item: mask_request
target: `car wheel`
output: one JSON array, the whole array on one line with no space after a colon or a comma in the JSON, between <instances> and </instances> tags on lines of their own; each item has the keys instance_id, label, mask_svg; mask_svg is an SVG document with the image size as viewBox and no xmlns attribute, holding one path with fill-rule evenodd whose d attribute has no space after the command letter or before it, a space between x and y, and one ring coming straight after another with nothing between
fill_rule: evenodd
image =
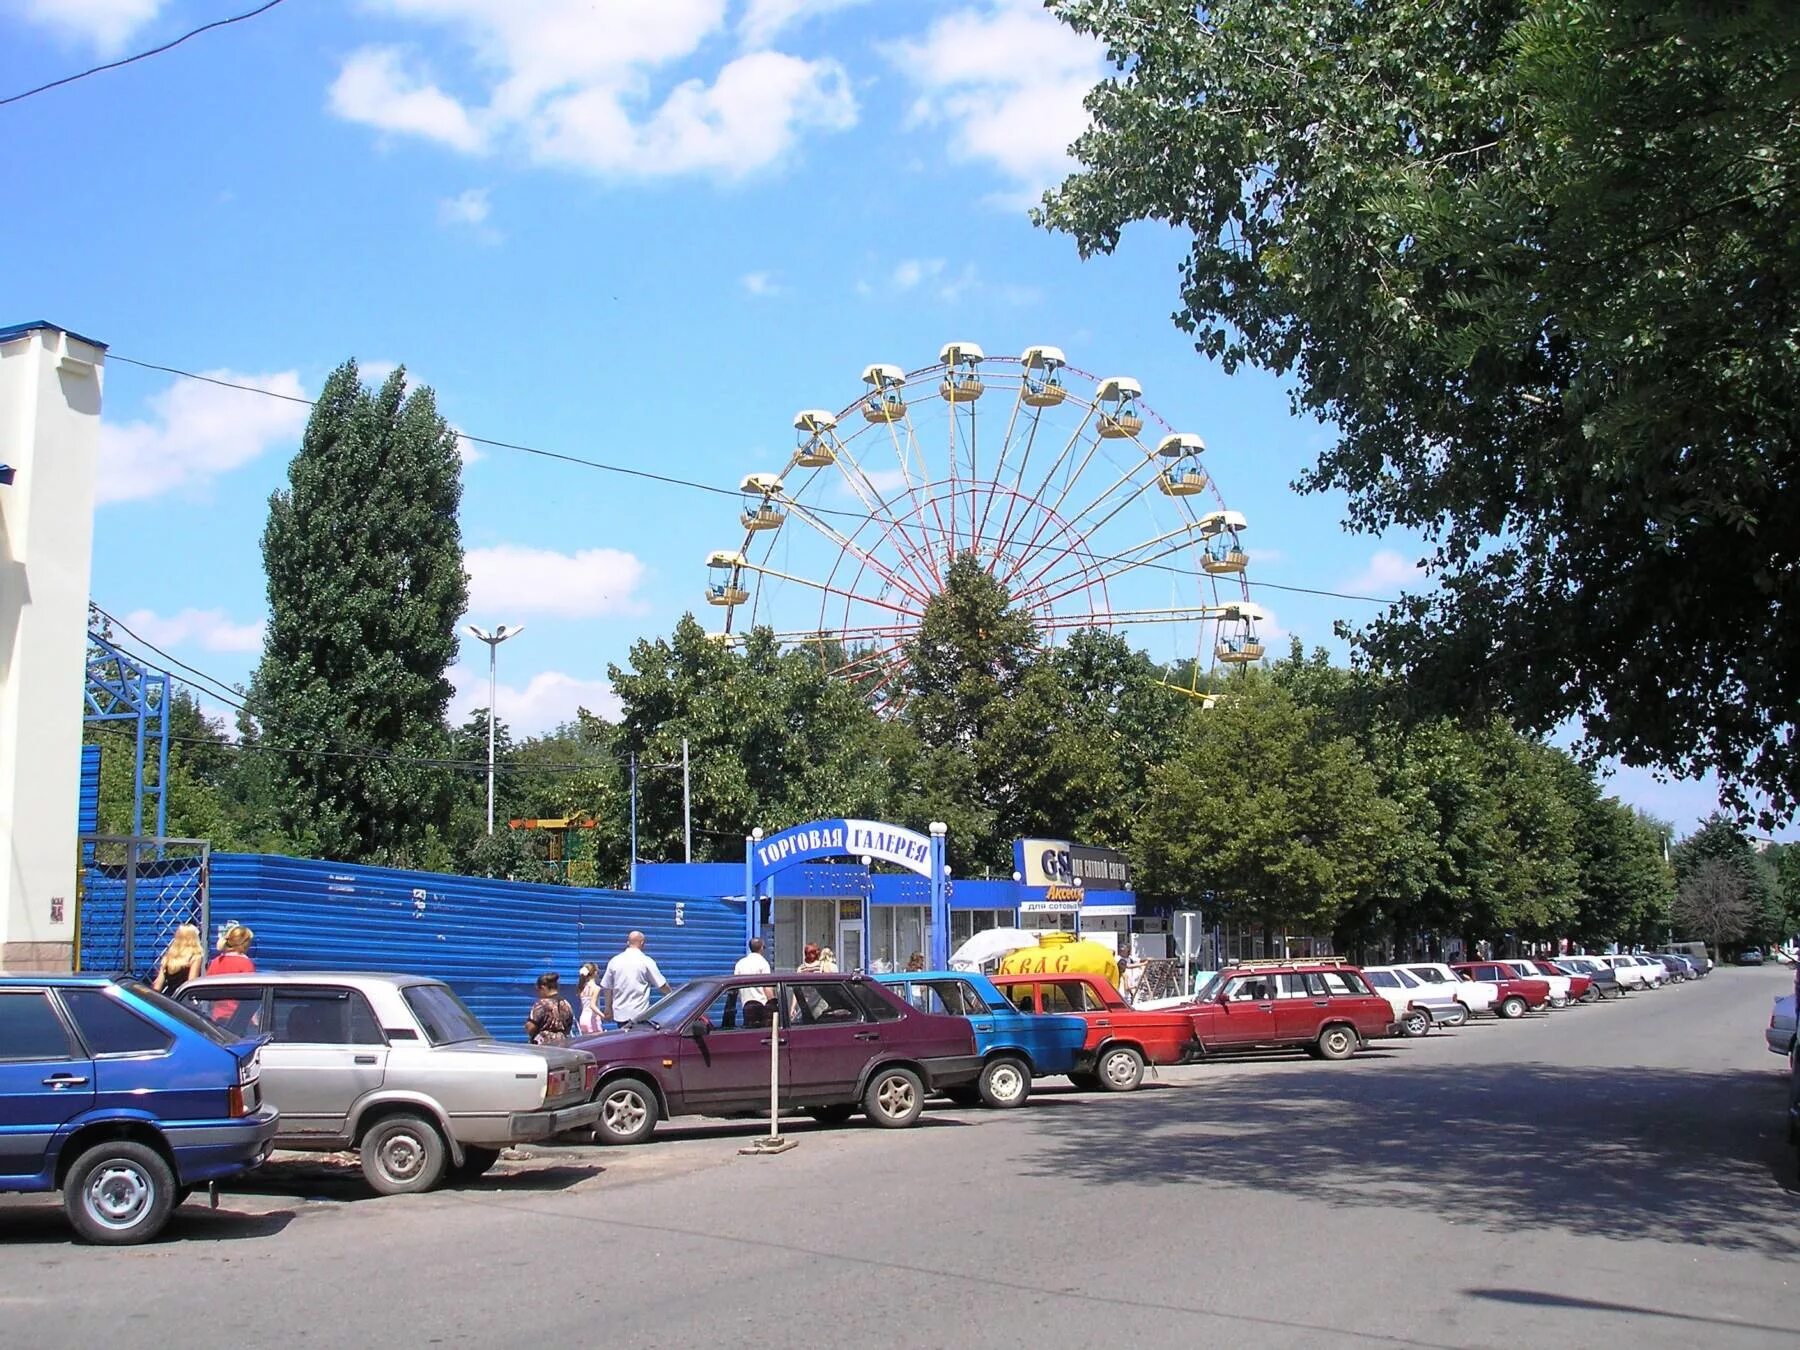
<instances>
[{"instance_id":1,"label":"car wheel","mask_svg":"<svg viewBox=\"0 0 1800 1350\"><path fill-rule=\"evenodd\" d=\"M1459 1002L1454 1013L1446 1019L1445 1025L1455 1028L1464 1026L1470 1019L1471 1014L1468 1008Z\"/></svg>"},{"instance_id":2,"label":"car wheel","mask_svg":"<svg viewBox=\"0 0 1800 1350\"><path fill-rule=\"evenodd\" d=\"M364 1136L360 1144L362 1168L369 1185L380 1195L395 1195L425 1192L438 1184L445 1172L448 1153L443 1139L434 1123L416 1115L402 1114L386 1117L376 1122Z\"/></svg>"},{"instance_id":3,"label":"car wheel","mask_svg":"<svg viewBox=\"0 0 1800 1350\"><path fill-rule=\"evenodd\" d=\"M1580 1002L1586 1004L1595 1002L1599 996L1595 988L1591 986L1580 996Z\"/></svg>"},{"instance_id":4,"label":"car wheel","mask_svg":"<svg viewBox=\"0 0 1800 1350\"><path fill-rule=\"evenodd\" d=\"M826 1126L839 1126L845 1124L853 1117L856 1108L850 1103L837 1103L829 1105L806 1108L806 1114L817 1123Z\"/></svg>"},{"instance_id":5,"label":"car wheel","mask_svg":"<svg viewBox=\"0 0 1800 1350\"><path fill-rule=\"evenodd\" d=\"M479 1179L495 1166L500 1156L500 1149L464 1145L464 1159L462 1163L453 1165L451 1170L453 1178L460 1182L469 1182Z\"/></svg>"},{"instance_id":6,"label":"car wheel","mask_svg":"<svg viewBox=\"0 0 1800 1350\"><path fill-rule=\"evenodd\" d=\"M1031 1076L1028 1066L1017 1058L1002 1056L988 1061L984 1067L978 1083L979 1098L988 1106L999 1110L1020 1107L1030 1098Z\"/></svg>"},{"instance_id":7,"label":"car wheel","mask_svg":"<svg viewBox=\"0 0 1800 1350\"><path fill-rule=\"evenodd\" d=\"M65 1213L78 1234L87 1241L103 1245L126 1245L147 1241L163 1229L175 1205L178 1186L174 1173L162 1155L148 1145L120 1140L97 1145L78 1156L66 1177L63 1188Z\"/></svg>"},{"instance_id":8,"label":"car wheel","mask_svg":"<svg viewBox=\"0 0 1800 1350\"><path fill-rule=\"evenodd\" d=\"M1512 1020L1522 1017L1527 1009L1526 1001L1521 997L1515 995L1506 997L1498 1006L1497 1011L1500 1017L1507 1020Z\"/></svg>"},{"instance_id":9,"label":"car wheel","mask_svg":"<svg viewBox=\"0 0 1800 1350\"><path fill-rule=\"evenodd\" d=\"M1400 1020L1400 1025L1405 1036L1411 1038L1422 1037L1428 1034L1431 1029L1432 1019L1428 1012L1417 1009L1410 1009Z\"/></svg>"},{"instance_id":10,"label":"car wheel","mask_svg":"<svg viewBox=\"0 0 1800 1350\"><path fill-rule=\"evenodd\" d=\"M1071 1072L1067 1076L1072 1086L1081 1091L1097 1091L1100 1087L1099 1081L1091 1073L1077 1072Z\"/></svg>"},{"instance_id":11,"label":"car wheel","mask_svg":"<svg viewBox=\"0 0 1800 1350\"><path fill-rule=\"evenodd\" d=\"M1327 1060L1338 1061L1349 1059L1359 1046L1356 1033L1347 1026L1335 1025L1325 1028L1315 1042L1319 1056Z\"/></svg>"},{"instance_id":12,"label":"car wheel","mask_svg":"<svg viewBox=\"0 0 1800 1350\"><path fill-rule=\"evenodd\" d=\"M1105 1051L1096 1065L1097 1076L1101 1087L1110 1092L1124 1092L1136 1090L1141 1082L1145 1066L1143 1056L1136 1050L1127 1046L1114 1046Z\"/></svg>"},{"instance_id":13,"label":"car wheel","mask_svg":"<svg viewBox=\"0 0 1800 1350\"><path fill-rule=\"evenodd\" d=\"M595 1127L598 1142L611 1145L627 1145L639 1143L648 1138L657 1123L659 1112L655 1093L647 1083L638 1078L620 1078L603 1087L598 1096L601 1111Z\"/></svg>"},{"instance_id":14,"label":"car wheel","mask_svg":"<svg viewBox=\"0 0 1800 1350\"><path fill-rule=\"evenodd\" d=\"M870 1121L883 1128L897 1128L909 1126L915 1122L923 1109L924 1095L923 1085L918 1075L910 1069L894 1066L878 1070L869 1081L863 1100L863 1109Z\"/></svg>"}]
</instances>

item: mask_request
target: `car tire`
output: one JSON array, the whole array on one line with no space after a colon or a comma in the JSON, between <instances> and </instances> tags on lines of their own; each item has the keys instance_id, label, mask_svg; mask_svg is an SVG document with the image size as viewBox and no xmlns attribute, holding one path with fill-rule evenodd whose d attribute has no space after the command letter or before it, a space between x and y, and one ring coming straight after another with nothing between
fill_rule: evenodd
<instances>
[{"instance_id":1,"label":"car tire","mask_svg":"<svg viewBox=\"0 0 1800 1350\"><path fill-rule=\"evenodd\" d=\"M1135 1049L1128 1046L1113 1046L1104 1051L1096 1063L1096 1076L1099 1086L1108 1092L1127 1092L1136 1090L1141 1084L1145 1066L1144 1057Z\"/></svg>"},{"instance_id":2,"label":"car tire","mask_svg":"<svg viewBox=\"0 0 1800 1350\"><path fill-rule=\"evenodd\" d=\"M500 1157L501 1149L475 1146L463 1146L464 1162L452 1165L451 1174L457 1182L472 1182L483 1176L495 1166Z\"/></svg>"},{"instance_id":3,"label":"car tire","mask_svg":"<svg viewBox=\"0 0 1800 1350\"><path fill-rule=\"evenodd\" d=\"M806 1114L821 1126L840 1126L850 1121L855 1114L856 1106L848 1103L836 1103L828 1105L806 1108Z\"/></svg>"},{"instance_id":4,"label":"car tire","mask_svg":"<svg viewBox=\"0 0 1800 1350\"><path fill-rule=\"evenodd\" d=\"M362 1170L369 1185L380 1195L414 1194L429 1191L443 1179L448 1162L448 1149L436 1125L423 1117L412 1114L396 1114L379 1119L365 1133L359 1145Z\"/></svg>"},{"instance_id":5,"label":"car tire","mask_svg":"<svg viewBox=\"0 0 1800 1350\"><path fill-rule=\"evenodd\" d=\"M997 1056L985 1064L977 1084L979 1099L991 1109L1011 1109L1023 1106L1029 1098L1031 1090L1031 1075L1029 1067L1023 1060L1010 1056Z\"/></svg>"},{"instance_id":6,"label":"car tire","mask_svg":"<svg viewBox=\"0 0 1800 1350\"><path fill-rule=\"evenodd\" d=\"M72 1165L63 1184L64 1209L70 1222L81 1239L99 1245L128 1245L148 1241L164 1228L175 1206L178 1184L170 1164L155 1148L123 1139L99 1144L83 1152Z\"/></svg>"},{"instance_id":7,"label":"car tire","mask_svg":"<svg viewBox=\"0 0 1800 1350\"><path fill-rule=\"evenodd\" d=\"M1498 1006L1496 1010L1499 1017L1506 1020L1515 1020L1523 1016L1527 1009L1527 1004L1522 997L1515 995L1504 998Z\"/></svg>"},{"instance_id":8,"label":"car tire","mask_svg":"<svg viewBox=\"0 0 1800 1350\"><path fill-rule=\"evenodd\" d=\"M889 1066L876 1071L869 1080L863 1099L863 1108L866 1116L873 1124L885 1128L900 1128L912 1125L922 1112L924 1101L924 1087L919 1075L912 1070L901 1066Z\"/></svg>"},{"instance_id":9,"label":"car tire","mask_svg":"<svg viewBox=\"0 0 1800 1350\"><path fill-rule=\"evenodd\" d=\"M1086 1091L1096 1091L1100 1089L1100 1083L1091 1073L1081 1072L1072 1072L1067 1075L1069 1081L1077 1090Z\"/></svg>"},{"instance_id":10,"label":"car tire","mask_svg":"<svg viewBox=\"0 0 1800 1350\"><path fill-rule=\"evenodd\" d=\"M1445 1025L1452 1028L1459 1028L1467 1024L1471 1016L1469 1009L1459 1002L1455 1013L1446 1020Z\"/></svg>"},{"instance_id":11,"label":"car tire","mask_svg":"<svg viewBox=\"0 0 1800 1350\"><path fill-rule=\"evenodd\" d=\"M1410 1009L1398 1020L1404 1035L1409 1038L1423 1037L1429 1033L1432 1027L1432 1018L1429 1012L1418 1009Z\"/></svg>"},{"instance_id":12,"label":"car tire","mask_svg":"<svg viewBox=\"0 0 1800 1350\"><path fill-rule=\"evenodd\" d=\"M1579 1002L1586 1004L1590 1004L1596 1001L1599 997L1597 990L1591 985L1580 997Z\"/></svg>"},{"instance_id":13,"label":"car tire","mask_svg":"<svg viewBox=\"0 0 1800 1350\"><path fill-rule=\"evenodd\" d=\"M595 1096L602 1110L595 1124L596 1141L603 1144L622 1146L640 1143L649 1138L659 1118L659 1109L655 1092L647 1082L637 1077L623 1077L604 1085Z\"/></svg>"},{"instance_id":14,"label":"car tire","mask_svg":"<svg viewBox=\"0 0 1800 1350\"><path fill-rule=\"evenodd\" d=\"M1331 1061L1342 1061L1351 1058L1359 1047L1359 1038L1353 1029L1343 1025L1331 1025L1321 1031L1314 1045L1320 1058Z\"/></svg>"}]
</instances>

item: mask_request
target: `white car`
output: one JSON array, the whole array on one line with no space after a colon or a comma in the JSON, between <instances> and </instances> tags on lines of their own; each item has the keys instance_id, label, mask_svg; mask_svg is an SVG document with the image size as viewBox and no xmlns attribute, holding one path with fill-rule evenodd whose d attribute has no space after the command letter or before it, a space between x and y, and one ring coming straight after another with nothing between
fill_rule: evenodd
<instances>
[{"instance_id":1,"label":"white car","mask_svg":"<svg viewBox=\"0 0 1800 1350\"><path fill-rule=\"evenodd\" d=\"M1765 1031L1765 1039L1768 1049L1773 1053L1785 1056L1793 1052L1796 1041L1796 995L1790 994L1775 998L1769 1023Z\"/></svg>"},{"instance_id":2,"label":"white car","mask_svg":"<svg viewBox=\"0 0 1800 1350\"><path fill-rule=\"evenodd\" d=\"M1428 984L1401 967L1365 967L1361 968L1374 992L1388 1002L1393 1011L1395 1021L1408 1037L1424 1035L1436 1025L1459 1026L1468 1020L1469 1012L1455 997L1453 991L1441 985Z\"/></svg>"},{"instance_id":3,"label":"white car","mask_svg":"<svg viewBox=\"0 0 1800 1350\"><path fill-rule=\"evenodd\" d=\"M1645 990L1653 987L1653 977L1647 968L1639 965L1627 957L1616 955L1598 955L1585 958L1610 967L1614 971L1622 988L1636 990Z\"/></svg>"},{"instance_id":4,"label":"white car","mask_svg":"<svg viewBox=\"0 0 1800 1350\"><path fill-rule=\"evenodd\" d=\"M1539 970L1535 960L1511 959L1499 962L1503 967L1510 970L1520 979L1534 979L1543 981L1550 986L1550 1006L1555 1007L1567 1007L1571 1001L1572 981L1567 975L1546 973Z\"/></svg>"},{"instance_id":5,"label":"white car","mask_svg":"<svg viewBox=\"0 0 1800 1350\"><path fill-rule=\"evenodd\" d=\"M1652 987L1659 987L1673 978L1666 965L1656 958L1634 953L1625 955L1624 959L1628 960L1645 971L1651 982Z\"/></svg>"},{"instance_id":6,"label":"white car","mask_svg":"<svg viewBox=\"0 0 1800 1350\"><path fill-rule=\"evenodd\" d=\"M1406 963L1399 967L1426 984L1446 987L1471 1015L1492 1013L1499 998L1498 986L1490 982L1461 979L1446 963Z\"/></svg>"}]
</instances>

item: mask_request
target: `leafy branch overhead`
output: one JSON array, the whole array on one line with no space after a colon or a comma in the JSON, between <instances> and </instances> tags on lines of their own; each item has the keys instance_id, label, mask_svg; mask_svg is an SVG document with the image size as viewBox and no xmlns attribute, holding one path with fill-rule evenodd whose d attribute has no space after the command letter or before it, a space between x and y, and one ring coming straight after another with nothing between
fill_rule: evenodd
<instances>
[{"instance_id":1,"label":"leafy branch overhead","mask_svg":"<svg viewBox=\"0 0 1800 1350\"><path fill-rule=\"evenodd\" d=\"M1192 234L1174 320L1228 370L1246 362L1289 376L1295 407L1335 426L1339 438L1297 486L1345 492L1354 529L1418 528L1430 541L1437 591L1405 600L1358 636L1367 661L1408 675L1405 692L1418 712L1504 713L1534 732L1583 718L1591 751L1688 775L1716 768L1740 805L1761 793L1770 819L1789 816L1800 796L1793 716L1800 684L1800 494L1795 489L1800 399L1800 217L1793 192L1800 132L1800 27L1787 0L1709 6L1674 0L1628 5L1585 0L1226 0L1200 7L1174 0L1056 0L1062 20L1107 42L1120 73L1089 95L1094 125L1073 147L1083 169L1046 196L1039 220L1072 236L1084 254L1113 251L1131 221L1162 220Z\"/></svg>"}]
</instances>

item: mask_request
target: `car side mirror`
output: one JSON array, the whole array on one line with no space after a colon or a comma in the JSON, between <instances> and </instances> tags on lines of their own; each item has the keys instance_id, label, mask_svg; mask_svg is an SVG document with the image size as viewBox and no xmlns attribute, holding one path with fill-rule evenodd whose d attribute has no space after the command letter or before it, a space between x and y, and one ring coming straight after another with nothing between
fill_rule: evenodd
<instances>
[{"instance_id":1,"label":"car side mirror","mask_svg":"<svg viewBox=\"0 0 1800 1350\"><path fill-rule=\"evenodd\" d=\"M687 1034L697 1042L703 1042L707 1037L709 1029L706 1020L702 1018L697 1018L689 1025Z\"/></svg>"}]
</instances>

